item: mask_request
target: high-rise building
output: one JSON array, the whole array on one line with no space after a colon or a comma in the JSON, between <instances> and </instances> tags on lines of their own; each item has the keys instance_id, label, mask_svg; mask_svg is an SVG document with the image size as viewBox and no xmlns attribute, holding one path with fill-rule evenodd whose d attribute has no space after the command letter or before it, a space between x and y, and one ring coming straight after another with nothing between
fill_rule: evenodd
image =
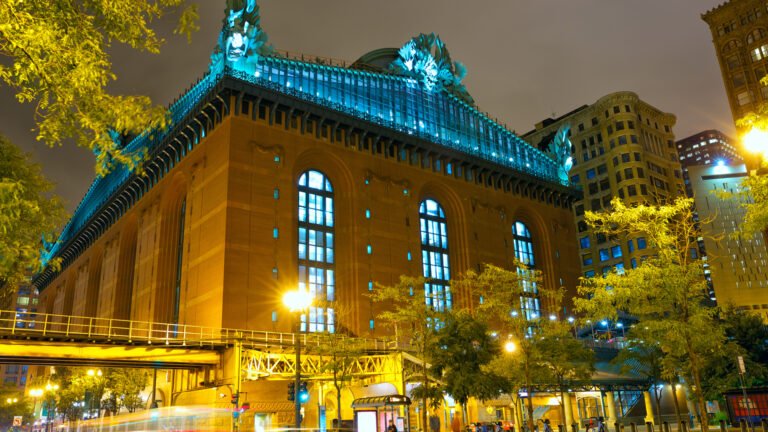
<instances>
[{"instance_id":1,"label":"high-rise building","mask_svg":"<svg viewBox=\"0 0 768 432\"><path fill-rule=\"evenodd\" d=\"M760 79L764 77L768 68L768 6L764 0L730 0L700 16L710 27L715 51L720 67L723 81L734 121L755 110L759 104L768 100L768 87L761 84Z\"/></svg>"},{"instance_id":2,"label":"high-rise building","mask_svg":"<svg viewBox=\"0 0 768 432\"><path fill-rule=\"evenodd\" d=\"M683 173L686 195L692 198L694 195L688 171L690 166L739 164L742 160L733 144L733 140L718 130L706 130L690 136L677 142L678 153ZM707 258L706 244L702 236L698 238L698 254L702 258L709 291L709 296L712 301L716 301L716 296L710 272L710 265ZM698 221L698 212L696 216Z\"/></svg>"},{"instance_id":3,"label":"high-rise building","mask_svg":"<svg viewBox=\"0 0 768 432\"><path fill-rule=\"evenodd\" d=\"M590 277L615 269L634 268L650 253L646 239L641 237L630 239L625 243L610 242L605 236L592 234L584 219L585 210L598 211L610 209L611 198L618 197L630 204L639 202L662 203L684 194L683 181L672 129L676 120L674 115L663 112L640 99L634 92L616 92L603 97L593 104L585 105L557 118L548 118L537 124L535 129L523 135L525 140L545 151L554 133L563 125L570 125L575 164L571 172L571 182L581 187L584 198L574 204L583 275Z\"/></svg>"},{"instance_id":4,"label":"high-rise building","mask_svg":"<svg viewBox=\"0 0 768 432\"><path fill-rule=\"evenodd\" d=\"M746 198L742 195L736 194L748 172L744 164L724 165L717 164L708 166L692 166L688 168L696 207L707 252L708 269L713 283L718 304L722 306L732 305L738 308L750 310L759 314L768 322L768 254L763 236L759 233L749 237L734 236L744 217L743 203ZM731 193L726 195L721 192Z\"/></svg>"}]
</instances>

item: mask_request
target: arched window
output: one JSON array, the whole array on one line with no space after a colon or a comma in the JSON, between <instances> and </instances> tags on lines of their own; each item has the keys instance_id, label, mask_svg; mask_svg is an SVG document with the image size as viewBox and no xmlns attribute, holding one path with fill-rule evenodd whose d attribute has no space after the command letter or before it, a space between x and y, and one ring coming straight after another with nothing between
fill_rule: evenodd
<instances>
[{"instance_id":1,"label":"arched window","mask_svg":"<svg viewBox=\"0 0 768 432\"><path fill-rule=\"evenodd\" d=\"M335 332L334 309L328 305L335 300L335 286L334 227L334 197L332 185L325 175L319 171L310 170L301 175L298 182L298 278L299 288L308 290L315 300L315 304L309 309L308 315L302 315L302 330L312 332Z\"/></svg>"},{"instance_id":2,"label":"arched window","mask_svg":"<svg viewBox=\"0 0 768 432\"><path fill-rule=\"evenodd\" d=\"M536 265L533 247L533 240L527 225L517 220L512 227L513 237L514 251L516 259L527 267L526 269L518 268L518 272L523 278L522 284L523 292L520 301L521 311L527 319L533 319L540 316L540 303L538 295L538 287L535 282L529 279Z\"/></svg>"},{"instance_id":3,"label":"arched window","mask_svg":"<svg viewBox=\"0 0 768 432\"><path fill-rule=\"evenodd\" d=\"M450 272L447 230L445 214L439 203L430 199L421 202L419 210L422 257L423 273L424 277L431 280L425 284L425 295L427 304L437 311L443 311L452 308L452 298L449 285L450 277Z\"/></svg>"},{"instance_id":4,"label":"arched window","mask_svg":"<svg viewBox=\"0 0 768 432\"><path fill-rule=\"evenodd\" d=\"M751 44L757 41L761 40L766 37L766 33L765 29L759 28L758 28L754 30L747 36L747 44Z\"/></svg>"}]
</instances>

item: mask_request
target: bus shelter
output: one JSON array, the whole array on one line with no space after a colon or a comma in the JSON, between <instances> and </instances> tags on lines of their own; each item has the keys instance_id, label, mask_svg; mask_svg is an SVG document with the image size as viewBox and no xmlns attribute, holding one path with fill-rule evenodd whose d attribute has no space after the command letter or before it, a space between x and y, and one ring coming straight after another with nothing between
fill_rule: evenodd
<instances>
[{"instance_id":1,"label":"bus shelter","mask_svg":"<svg viewBox=\"0 0 768 432\"><path fill-rule=\"evenodd\" d=\"M354 423L355 431L360 432L386 432L389 420L392 420L396 426L399 432L408 432L408 428L410 424L409 411L408 407L411 403L410 397L402 395L396 394L391 395L366 397L355 399L352 404L354 412Z\"/></svg>"}]
</instances>

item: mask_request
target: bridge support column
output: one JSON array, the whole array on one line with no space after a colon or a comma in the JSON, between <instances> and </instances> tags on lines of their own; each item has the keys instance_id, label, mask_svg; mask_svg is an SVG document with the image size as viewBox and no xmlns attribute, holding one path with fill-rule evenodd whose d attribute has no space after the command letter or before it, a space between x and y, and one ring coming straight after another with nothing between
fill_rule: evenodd
<instances>
[{"instance_id":1,"label":"bridge support column","mask_svg":"<svg viewBox=\"0 0 768 432\"><path fill-rule=\"evenodd\" d=\"M655 420L654 419L654 413L651 395L649 391L644 391L643 394L644 401L646 413L645 422L649 422L653 424Z\"/></svg>"},{"instance_id":2,"label":"bridge support column","mask_svg":"<svg viewBox=\"0 0 768 432\"><path fill-rule=\"evenodd\" d=\"M610 391L605 393L606 413L606 418L605 425L614 425L618 420L618 416L616 410L615 401L615 397L614 392Z\"/></svg>"}]
</instances>

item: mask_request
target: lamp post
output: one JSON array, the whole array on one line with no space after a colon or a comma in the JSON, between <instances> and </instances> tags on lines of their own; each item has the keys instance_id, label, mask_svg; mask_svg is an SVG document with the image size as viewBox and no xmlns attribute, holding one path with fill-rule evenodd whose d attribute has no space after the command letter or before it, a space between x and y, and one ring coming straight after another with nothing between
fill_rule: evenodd
<instances>
[{"instance_id":1,"label":"lamp post","mask_svg":"<svg viewBox=\"0 0 768 432\"><path fill-rule=\"evenodd\" d=\"M53 413L53 404L47 396L47 419L46 430L50 432L53 428L52 429ZM59 385L55 384L47 383L45 387L45 393L55 393L59 389Z\"/></svg>"},{"instance_id":2,"label":"lamp post","mask_svg":"<svg viewBox=\"0 0 768 432\"><path fill-rule=\"evenodd\" d=\"M43 390L39 388L33 388L35 389L30 389L29 394L33 399L33 415L32 413L33 421L33 426L36 417L35 412L36 414L36 409L37 399L42 396L43 392Z\"/></svg>"},{"instance_id":3,"label":"lamp post","mask_svg":"<svg viewBox=\"0 0 768 432\"><path fill-rule=\"evenodd\" d=\"M97 398L96 403L97 413L96 418L100 417L101 409L101 401L103 381L102 380L103 372L99 369L96 370L90 369L87 372L87 376L92 378L94 380L95 388L91 393L91 398L89 402L89 406L87 408L89 417L91 416L94 406L94 398Z\"/></svg>"},{"instance_id":4,"label":"lamp post","mask_svg":"<svg viewBox=\"0 0 768 432\"><path fill-rule=\"evenodd\" d=\"M295 350L295 379L294 377L295 391L294 397L295 407L295 427L297 431L301 428L301 402L298 394L301 384L301 359L300 355L301 349L300 339L301 327L301 313L305 311L311 304L313 299L310 293L300 288L294 291L290 291L286 292L283 298L283 303L291 312L295 313L295 320L296 330L294 334Z\"/></svg>"}]
</instances>

